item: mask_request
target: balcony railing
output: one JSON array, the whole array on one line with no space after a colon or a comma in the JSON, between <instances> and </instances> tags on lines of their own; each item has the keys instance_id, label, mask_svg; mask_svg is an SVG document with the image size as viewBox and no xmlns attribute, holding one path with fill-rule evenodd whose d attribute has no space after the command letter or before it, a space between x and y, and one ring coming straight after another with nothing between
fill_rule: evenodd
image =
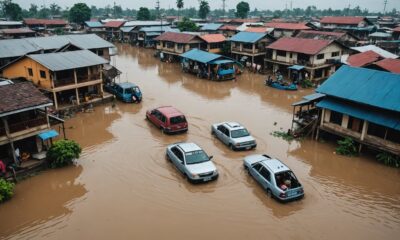
<instances>
[{"instance_id":1,"label":"balcony railing","mask_svg":"<svg viewBox=\"0 0 400 240\"><path fill-rule=\"evenodd\" d=\"M100 73L92 73L90 76L90 80L99 80L100 78Z\"/></svg>"},{"instance_id":2,"label":"balcony railing","mask_svg":"<svg viewBox=\"0 0 400 240\"><path fill-rule=\"evenodd\" d=\"M29 120L11 124L9 125L9 129L10 133L13 133L36 127L47 124L47 118L44 116L40 116L36 118ZM5 130L4 133L5 135Z\"/></svg>"},{"instance_id":3,"label":"balcony railing","mask_svg":"<svg viewBox=\"0 0 400 240\"><path fill-rule=\"evenodd\" d=\"M75 84L75 81L73 77L69 78L61 79L54 80L54 86L55 88L69 85Z\"/></svg>"}]
</instances>

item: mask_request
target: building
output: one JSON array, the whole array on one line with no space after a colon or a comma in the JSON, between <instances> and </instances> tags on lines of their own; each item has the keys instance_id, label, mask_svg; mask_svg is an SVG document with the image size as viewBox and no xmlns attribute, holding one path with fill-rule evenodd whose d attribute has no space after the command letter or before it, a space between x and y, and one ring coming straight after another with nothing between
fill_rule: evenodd
<instances>
[{"instance_id":1,"label":"building","mask_svg":"<svg viewBox=\"0 0 400 240\"><path fill-rule=\"evenodd\" d=\"M223 50L224 44L226 43L226 39L224 35L222 34L206 34L204 35L200 35L200 38L204 40L204 42L201 46L201 49L212 53L221 53Z\"/></svg>"},{"instance_id":2,"label":"building","mask_svg":"<svg viewBox=\"0 0 400 240\"><path fill-rule=\"evenodd\" d=\"M218 30L223 26L223 24L217 23L208 23L204 25L200 28L200 32L209 33L219 33L222 31Z\"/></svg>"},{"instance_id":3,"label":"building","mask_svg":"<svg viewBox=\"0 0 400 240\"><path fill-rule=\"evenodd\" d=\"M108 60L110 60L111 53L109 49L115 48L115 46L94 34L83 34L81 35L65 35L44 37L40 37L19 39L1 40L0 43L0 67L1 67L27 54L40 53L48 53L58 51L67 51L75 49L87 49Z\"/></svg>"},{"instance_id":4,"label":"building","mask_svg":"<svg viewBox=\"0 0 400 240\"><path fill-rule=\"evenodd\" d=\"M340 62L341 56L347 53L348 49L337 41L331 40L308 39L302 38L285 38L287 37L279 39L267 47L268 51L267 57L265 59L265 68L268 69L275 71L273 72L279 71L282 73L286 72L289 67L296 65L296 69L303 72L303 79L308 75L309 80L314 81L322 80L330 76L335 70L335 64ZM290 71L288 75L290 78Z\"/></svg>"},{"instance_id":5,"label":"building","mask_svg":"<svg viewBox=\"0 0 400 240\"><path fill-rule=\"evenodd\" d=\"M393 40L400 40L400 26L398 27L397 27L393 29L392 28L393 34Z\"/></svg>"},{"instance_id":6,"label":"building","mask_svg":"<svg viewBox=\"0 0 400 240\"><path fill-rule=\"evenodd\" d=\"M108 21L103 25L106 31L106 35L107 35L106 39L112 40L116 39L114 40L120 39L120 28L124 25L125 21Z\"/></svg>"},{"instance_id":7,"label":"building","mask_svg":"<svg viewBox=\"0 0 400 240\"><path fill-rule=\"evenodd\" d=\"M154 39L162 34L162 33L167 32L179 32L179 29L174 29L169 26L152 26L148 27L141 27L138 32L138 36L137 41L138 42L140 46L147 47L155 47L156 43Z\"/></svg>"},{"instance_id":8,"label":"building","mask_svg":"<svg viewBox=\"0 0 400 240\"><path fill-rule=\"evenodd\" d=\"M23 27L23 22L19 21L0 21L0 29L12 29L19 28Z\"/></svg>"},{"instance_id":9,"label":"building","mask_svg":"<svg viewBox=\"0 0 400 240\"><path fill-rule=\"evenodd\" d=\"M269 35L265 33L247 32L240 32L230 38L231 44L231 52L234 57L236 57L236 60L245 60L249 59L249 62L261 64L263 60L266 53L266 47L275 39Z\"/></svg>"},{"instance_id":10,"label":"building","mask_svg":"<svg viewBox=\"0 0 400 240\"><path fill-rule=\"evenodd\" d=\"M343 62L348 65L350 66L357 67L365 67L374 63L380 60L384 59L382 56L375 52L371 50L369 51L368 51L351 55L346 58Z\"/></svg>"},{"instance_id":11,"label":"building","mask_svg":"<svg viewBox=\"0 0 400 240\"><path fill-rule=\"evenodd\" d=\"M304 30L299 32L296 36L298 38L316 39L327 40L335 40L341 43L346 46L351 47L352 47L356 46L359 39L351 34L347 32L343 31L342 32L328 31L305 30Z\"/></svg>"},{"instance_id":12,"label":"building","mask_svg":"<svg viewBox=\"0 0 400 240\"><path fill-rule=\"evenodd\" d=\"M268 22L270 23L265 23L265 27L274 29L272 33L272 34L275 38L288 37L292 37L296 35L301 31L303 30L307 30L312 29L304 22L297 23L287 22Z\"/></svg>"},{"instance_id":13,"label":"building","mask_svg":"<svg viewBox=\"0 0 400 240\"><path fill-rule=\"evenodd\" d=\"M372 43L376 44L377 42L384 41L392 40L392 33L380 32L375 32L368 35L369 42Z\"/></svg>"},{"instance_id":14,"label":"building","mask_svg":"<svg viewBox=\"0 0 400 240\"><path fill-rule=\"evenodd\" d=\"M41 159L40 154L46 147L45 141L59 134L50 128L50 124L49 117L46 110L53 105L51 100L46 97L31 83L27 82L22 83L10 84L0 86L0 116L0 159L4 161L6 165L10 165L14 164L18 166L26 167L29 163L28 159L36 158ZM20 155L20 159L17 159L17 151Z\"/></svg>"},{"instance_id":15,"label":"building","mask_svg":"<svg viewBox=\"0 0 400 240\"><path fill-rule=\"evenodd\" d=\"M384 71L391 72L391 73L400 74L400 59L383 59L381 60L376 62L369 66L368 68Z\"/></svg>"},{"instance_id":16,"label":"building","mask_svg":"<svg viewBox=\"0 0 400 240\"><path fill-rule=\"evenodd\" d=\"M103 87L102 71L103 65L109 62L88 50L78 50L76 51L39 54L28 54L9 64L0 69L3 77L10 79L22 78L32 82L40 89L46 92L49 97L53 99L55 109L57 110L85 103L89 103L103 98Z\"/></svg>"},{"instance_id":17,"label":"building","mask_svg":"<svg viewBox=\"0 0 400 240\"><path fill-rule=\"evenodd\" d=\"M318 132L326 132L343 137L350 137L360 144L360 150L363 145L380 151L389 152L396 155L400 155L400 75L391 73L362 68L356 68L347 66L343 66L332 76L319 87L316 91L326 95L317 105L321 110Z\"/></svg>"},{"instance_id":18,"label":"building","mask_svg":"<svg viewBox=\"0 0 400 240\"><path fill-rule=\"evenodd\" d=\"M41 19L31 18L27 18L23 20L24 25L28 27L33 30L38 31L46 31L53 30L57 28L66 28L68 24L65 20L61 19Z\"/></svg>"},{"instance_id":19,"label":"building","mask_svg":"<svg viewBox=\"0 0 400 240\"><path fill-rule=\"evenodd\" d=\"M163 61L165 59L169 61L176 60L183 53L195 48L201 48L201 45L205 43L203 39L196 35L184 33L169 32L165 32L159 36L154 39L157 43L156 48L161 52L160 57Z\"/></svg>"},{"instance_id":20,"label":"building","mask_svg":"<svg viewBox=\"0 0 400 240\"><path fill-rule=\"evenodd\" d=\"M363 40L367 40L369 34L375 32L376 28L366 17L339 16L335 17L324 17L320 20L321 28L325 30L344 30L350 32L358 38Z\"/></svg>"},{"instance_id":21,"label":"building","mask_svg":"<svg viewBox=\"0 0 400 240\"><path fill-rule=\"evenodd\" d=\"M365 52L368 51L373 51L378 54L385 58L388 58L395 59L399 58L399 56L395 54L394 54L376 46L377 45L367 45L363 46L357 47L352 47L351 49L359 53Z\"/></svg>"},{"instance_id":22,"label":"building","mask_svg":"<svg viewBox=\"0 0 400 240\"><path fill-rule=\"evenodd\" d=\"M36 36L36 32L28 28L11 28L7 29L0 29L0 38L5 39L14 39L30 37L34 37Z\"/></svg>"},{"instance_id":23,"label":"building","mask_svg":"<svg viewBox=\"0 0 400 240\"><path fill-rule=\"evenodd\" d=\"M153 27L157 26L162 27L171 25L172 24L168 22L158 21L127 21L121 28L121 38L124 42L135 43L138 41L138 37L140 29L143 27Z\"/></svg>"},{"instance_id":24,"label":"building","mask_svg":"<svg viewBox=\"0 0 400 240\"><path fill-rule=\"evenodd\" d=\"M233 25L224 25L218 30L220 30L222 34L226 37L231 37L239 32L239 30L237 30L237 27L239 26Z\"/></svg>"},{"instance_id":25,"label":"building","mask_svg":"<svg viewBox=\"0 0 400 240\"><path fill-rule=\"evenodd\" d=\"M107 37L106 32L106 30L104 26L101 22L97 21L85 21L84 24L84 28L87 34L88 33L93 33L104 39Z\"/></svg>"}]
</instances>

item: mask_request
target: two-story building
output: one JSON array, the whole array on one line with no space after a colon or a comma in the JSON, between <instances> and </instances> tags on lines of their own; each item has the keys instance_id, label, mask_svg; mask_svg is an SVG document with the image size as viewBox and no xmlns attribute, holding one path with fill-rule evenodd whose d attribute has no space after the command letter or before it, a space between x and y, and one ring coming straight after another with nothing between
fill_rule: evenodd
<instances>
[{"instance_id":1,"label":"two-story building","mask_svg":"<svg viewBox=\"0 0 400 240\"><path fill-rule=\"evenodd\" d=\"M162 33L167 32L179 32L179 29L174 29L169 26L152 26L148 27L141 27L138 32L138 36L137 41L138 42L140 46L147 47L155 47L156 43L154 39L162 34Z\"/></svg>"},{"instance_id":2,"label":"two-story building","mask_svg":"<svg viewBox=\"0 0 400 240\"><path fill-rule=\"evenodd\" d=\"M8 165L14 165L26 167L26 163L36 155L44 150L45 146L44 141L56 136L59 134L51 129L47 109L53 105L51 100L46 97L30 82L25 82L21 83L0 85L0 159ZM39 159L43 158L40 156L36 156Z\"/></svg>"},{"instance_id":3,"label":"two-story building","mask_svg":"<svg viewBox=\"0 0 400 240\"><path fill-rule=\"evenodd\" d=\"M350 32L358 38L362 40L368 40L368 35L376 30L376 26L373 25L366 17L346 16L331 16L327 17L323 17L320 21L321 28L325 30L344 30Z\"/></svg>"},{"instance_id":4,"label":"two-story building","mask_svg":"<svg viewBox=\"0 0 400 240\"><path fill-rule=\"evenodd\" d=\"M203 34L205 35L200 35L200 38L204 40L204 42L201 46L201 49L212 53L221 53L225 43L226 43L226 39L224 35L222 34Z\"/></svg>"},{"instance_id":5,"label":"two-story building","mask_svg":"<svg viewBox=\"0 0 400 240\"><path fill-rule=\"evenodd\" d=\"M234 57L239 61L247 61L252 63L262 64L262 62L266 53L266 47L274 41L275 39L269 35L265 33L249 32L240 32L230 38L231 46L231 52Z\"/></svg>"},{"instance_id":6,"label":"two-story building","mask_svg":"<svg viewBox=\"0 0 400 240\"><path fill-rule=\"evenodd\" d=\"M109 63L106 59L102 58L88 50L76 50L78 51L49 53L45 54L29 54L7 65L0 69L1 75L6 78L11 79L23 78L35 84L40 89L46 92L49 97L53 99L55 110L97 101L103 98L103 87L102 72L103 64Z\"/></svg>"},{"instance_id":7,"label":"two-story building","mask_svg":"<svg viewBox=\"0 0 400 240\"><path fill-rule=\"evenodd\" d=\"M195 48L201 48L201 45L205 43L205 41L197 35L185 33L165 32L153 40L157 41L156 47L159 52L160 50L160 58L163 60L171 61L179 59L179 56L183 53Z\"/></svg>"},{"instance_id":8,"label":"two-story building","mask_svg":"<svg viewBox=\"0 0 400 240\"><path fill-rule=\"evenodd\" d=\"M298 38L285 38L287 37L279 39L267 47L268 51L267 57L265 59L265 68L278 72L285 73L290 66L297 65L296 70L302 70L304 75L303 79L307 78L312 81L316 81L324 79L330 76L335 70L335 62L339 63L342 55L347 52L347 48L338 42L331 40L310 39Z\"/></svg>"},{"instance_id":9,"label":"two-story building","mask_svg":"<svg viewBox=\"0 0 400 240\"><path fill-rule=\"evenodd\" d=\"M343 137L350 137L356 142L360 143L360 150L363 145L379 151L389 152L395 155L400 155L400 75L391 73L363 68L357 68L346 66L342 66L339 70L319 87L316 91L326 95L316 106L321 109L320 114L318 132L326 132Z\"/></svg>"},{"instance_id":10,"label":"two-story building","mask_svg":"<svg viewBox=\"0 0 400 240\"><path fill-rule=\"evenodd\" d=\"M120 28L121 32L121 38L124 42L135 43L138 41L140 29L144 27L156 27L154 26L163 27L169 26L172 24L168 22L158 21L128 21Z\"/></svg>"},{"instance_id":11,"label":"two-story building","mask_svg":"<svg viewBox=\"0 0 400 240\"><path fill-rule=\"evenodd\" d=\"M60 28L65 29L68 25L68 24L65 20L61 19L41 19L31 18L27 18L23 20L24 25L36 31L46 31L53 30L57 28Z\"/></svg>"},{"instance_id":12,"label":"two-story building","mask_svg":"<svg viewBox=\"0 0 400 240\"><path fill-rule=\"evenodd\" d=\"M329 40L335 40L341 43L346 46L351 47L352 47L356 46L359 39L351 34L345 31L340 32L332 31L325 31L307 30L303 30L298 33L295 37L300 38L316 39Z\"/></svg>"},{"instance_id":13,"label":"two-story building","mask_svg":"<svg viewBox=\"0 0 400 240\"><path fill-rule=\"evenodd\" d=\"M270 23L265 23L265 27L269 28L273 28L273 30L271 34L276 38L287 37L292 37L299 33L299 32L303 30L307 30L312 29L304 22L268 22Z\"/></svg>"},{"instance_id":14,"label":"two-story building","mask_svg":"<svg viewBox=\"0 0 400 240\"><path fill-rule=\"evenodd\" d=\"M106 33L107 39L114 40L119 40L121 36L120 33L120 28L124 25L125 21L108 21L103 25L105 29L107 34Z\"/></svg>"}]
</instances>

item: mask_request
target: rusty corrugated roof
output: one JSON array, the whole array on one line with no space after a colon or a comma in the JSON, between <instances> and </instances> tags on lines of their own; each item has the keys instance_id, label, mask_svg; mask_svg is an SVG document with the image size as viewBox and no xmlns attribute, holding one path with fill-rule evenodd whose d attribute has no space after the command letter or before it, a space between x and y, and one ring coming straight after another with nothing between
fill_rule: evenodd
<instances>
[{"instance_id":1,"label":"rusty corrugated roof","mask_svg":"<svg viewBox=\"0 0 400 240\"><path fill-rule=\"evenodd\" d=\"M226 41L226 39L224 35L222 34L204 34L206 35L201 35L200 38L201 38L208 43L213 43L222 42Z\"/></svg>"},{"instance_id":2,"label":"rusty corrugated roof","mask_svg":"<svg viewBox=\"0 0 400 240\"><path fill-rule=\"evenodd\" d=\"M359 53L349 56L348 60L347 58L347 62L350 66L357 67L362 67L373 63L382 59L383 57L375 52L370 50L365 52Z\"/></svg>"},{"instance_id":3,"label":"rusty corrugated roof","mask_svg":"<svg viewBox=\"0 0 400 240\"><path fill-rule=\"evenodd\" d=\"M41 19L31 18L27 18L23 20L26 25L67 25L67 22L65 20L61 19Z\"/></svg>"},{"instance_id":4,"label":"rusty corrugated roof","mask_svg":"<svg viewBox=\"0 0 400 240\"><path fill-rule=\"evenodd\" d=\"M265 23L265 26L269 28L283 29L294 30L306 30L311 28L305 25L307 24L303 22L299 23L281 22L268 22L270 23Z\"/></svg>"},{"instance_id":5,"label":"rusty corrugated roof","mask_svg":"<svg viewBox=\"0 0 400 240\"><path fill-rule=\"evenodd\" d=\"M266 48L271 49L280 50L284 51L302 53L307 54L314 55L318 53L333 42L332 40L309 39L301 38L297 38L286 37L279 39L271 44Z\"/></svg>"},{"instance_id":6,"label":"rusty corrugated roof","mask_svg":"<svg viewBox=\"0 0 400 240\"><path fill-rule=\"evenodd\" d=\"M166 32L155 38L154 39L154 40L159 41L168 41L178 43L188 43L193 40L193 39L199 37L197 36L192 34L182 33L170 32Z\"/></svg>"},{"instance_id":7,"label":"rusty corrugated roof","mask_svg":"<svg viewBox=\"0 0 400 240\"><path fill-rule=\"evenodd\" d=\"M400 59L383 59L383 60L376 62L375 65L380 67L381 68L390 72L400 74Z\"/></svg>"},{"instance_id":8,"label":"rusty corrugated roof","mask_svg":"<svg viewBox=\"0 0 400 240\"><path fill-rule=\"evenodd\" d=\"M110 21L106 23L105 22L104 27L115 28L119 28L126 22L122 21Z\"/></svg>"},{"instance_id":9,"label":"rusty corrugated roof","mask_svg":"<svg viewBox=\"0 0 400 240\"><path fill-rule=\"evenodd\" d=\"M320 22L320 23L329 24L354 24L352 25L358 24L365 19L367 18L363 17L345 16L340 16L332 17L334 16L330 16L328 17L323 17Z\"/></svg>"}]
</instances>

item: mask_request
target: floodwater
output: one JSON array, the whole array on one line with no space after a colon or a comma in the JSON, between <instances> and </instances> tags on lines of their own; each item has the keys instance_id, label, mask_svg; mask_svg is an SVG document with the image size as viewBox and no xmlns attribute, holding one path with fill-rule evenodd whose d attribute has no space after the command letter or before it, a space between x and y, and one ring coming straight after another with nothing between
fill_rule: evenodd
<instances>
[{"instance_id":1,"label":"floodwater","mask_svg":"<svg viewBox=\"0 0 400 240\"><path fill-rule=\"evenodd\" d=\"M312 91L285 92L263 86L263 76L249 73L238 77L237 81L221 82L212 82L181 73L178 64L162 63L153 57L153 51L118 44L120 54L111 61L123 72L120 81L133 81L140 86L144 94L144 101L138 105L118 103L113 107L111 103L95 108L94 113L81 113L67 121L67 137L78 141L83 147L83 153L77 165L57 170L48 170L17 184L14 198L0 206L0 239L276 239L398 239L400 232L400 171L377 163L370 157L346 157L335 155L334 143L324 143L308 140L288 142L270 135L272 131L290 128L292 113L291 104ZM306 195L304 199L286 204L282 204L268 198L260 186L243 170L242 160L245 155L264 152L280 159L292 168L304 186ZM199 185L190 185L164 157L166 145L180 141L193 141L203 147L209 155L213 155L221 177L216 181ZM233 152L210 135L210 124L221 121L237 121L245 125L258 140L257 150L243 152ZM173 105L185 113L191 126L187 134L171 136L164 135L145 120L145 110L162 105Z\"/></svg>"}]
</instances>

